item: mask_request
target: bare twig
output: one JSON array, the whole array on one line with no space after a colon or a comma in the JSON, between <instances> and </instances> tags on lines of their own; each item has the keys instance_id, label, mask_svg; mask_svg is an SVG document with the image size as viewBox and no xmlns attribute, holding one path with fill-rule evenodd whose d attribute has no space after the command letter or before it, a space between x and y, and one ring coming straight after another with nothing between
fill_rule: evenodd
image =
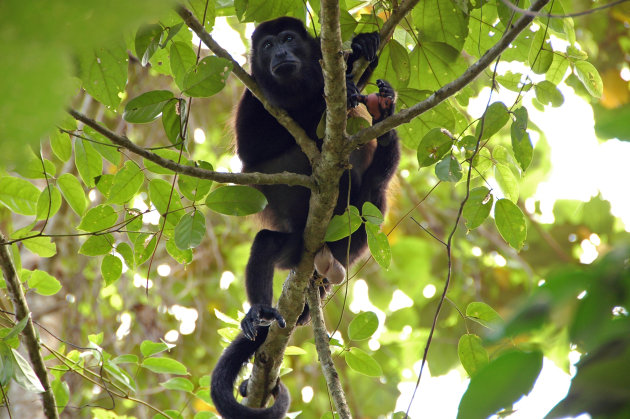
<instances>
[{"instance_id":1,"label":"bare twig","mask_svg":"<svg viewBox=\"0 0 630 419\"><path fill-rule=\"evenodd\" d=\"M313 181L309 176L286 172L270 174L252 172L250 173L230 173L210 171L197 167L182 165L151 152L144 148L138 146L132 142L126 137L118 135L107 129L92 119L74 110L68 110L69 114L77 120L89 126L119 146L124 148L163 167L178 173L203 179L213 180L218 182L240 184L284 184L292 186L304 186L312 189L316 186Z\"/></svg>"},{"instance_id":2,"label":"bare twig","mask_svg":"<svg viewBox=\"0 0 630 419\"><path fill-rule=\"evenodd\" d=\"M48 419L59 419L55 398L50 384L41 351L40 344L31 317L31 312L28 306L23 290L10 254L8 245L0 245L0 262L9 294L14 306L14 310L18 321L28 317L27 323L22 332L27 350L34 370L38 378L44 389L42 396L43 407L44 413ZM5 242L4 236L0 233L0 242Z\"/></svg>"},{"instance_id":3,"label":"bare twig","mask_svg":"<svg viewBox=\"0 0 630 419\"><path fill-rule=\"evenodd\" d=\"M331 355L329 344L329 338L323 316L323 312L320 303L319 288L312 282L308 289L307 298L312 320L312 324L319 361L329 389L330 394L333 400L337 413L343 419L352 418L351 413L348 407L343 389Z\"/></svg>"}]
</instances>

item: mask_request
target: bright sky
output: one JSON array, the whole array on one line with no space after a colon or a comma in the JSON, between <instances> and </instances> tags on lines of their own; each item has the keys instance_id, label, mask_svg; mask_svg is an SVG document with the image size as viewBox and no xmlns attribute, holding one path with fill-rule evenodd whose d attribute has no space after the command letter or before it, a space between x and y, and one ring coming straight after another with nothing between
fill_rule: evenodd
<instances>
[{"instance_id":1,"label":"bright sky","mask_svg":"<svg viewBox=\"0 0 630 419\"><path fill-rule=\"evenodd\" d=\"M593 115L591 107L568 87L562 85L560 89L564 97L564 104L559 108L546 107L544 112L537 111L533 106L527 106L530 119L542 129L551 147L551 172L547 180L540 184L533 200L540 200L543 213L542 221L553 222L552 209L556 199L573 199L586 201L599 193L612 204L612 213L622 219L627 230L630 231L630 195L627 191L627 182L630 177L630 143L613 140L601 142L595 137ZM442 376L432 378L426 369L420 388L413 403L410 413L412 417L456 418L459 401L468 384L458 370ZM515 405L517 412L510 417L516 419L541 418L559 401L565 396L570 384L570 377L549 360L545 358L542 372L532 392ZM246 50L236 32L229 27L223 18L217 18L212 35L218 43L231 52L236 60L243 64ZM397 410L406 410L415 385L415 378L419 368L419 361L408 381L399 385L401 395L396 406ZM479 97L471 101L469 112L476 118L483 113L488 99L489 89L485 89ZM493 93L493 101L503 101L508 107L514 102L515 94L504 89L499 94ZM353 310L364 309L381 312L367 301L367 291L363 297L355 300ZM535 142L538 136L532 132L532 138ZM248 27L248 37L254 27Z\"/></svg>"}]
</instances>

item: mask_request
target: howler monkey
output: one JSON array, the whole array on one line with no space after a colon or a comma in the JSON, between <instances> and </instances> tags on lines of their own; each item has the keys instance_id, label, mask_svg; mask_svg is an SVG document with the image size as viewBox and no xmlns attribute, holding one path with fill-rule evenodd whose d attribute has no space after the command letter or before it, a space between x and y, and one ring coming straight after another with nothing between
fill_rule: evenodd
<instances>
[{"instance_id":1,"label":"howler monkey","mask_svg":"<svg viewBox=\"0 0 630 419\"><path fill-rule=\"evenodd\" d=\"M275 320L283 328L286 321L272 305L273 291L273 275L275 267L287 269L297 266L303 250L303 233L309 208L310 191L306 187L279 185L257 185L269 201L261 216L267 227L255 236L246 268L246 291L251 307L241 324L243 331L222 354L212 374L211 395L217 409L224 418L283 418L289 408L290 396L285 386L279 382L273 392L276 401L270 408L249 408L237 402L233 394L234 383L242 366L255 352L266 339L269 324ZM274 105L284 109L305 131L321 150L322 140L317 137L316 130L325 109L323 73L320 66L321 52L319 39L310 36L300 20L288 16L259 24L252 35L251 60L252 75L269 101ZM243 172L279 173L285 171L309 175L311 171L310 163L290 133L269 114L250 91L246 90L237 108L235 121L236 151L243 165ZM395 131L390 131L372 142L352 152L350 159L351 169L341 177L339 197L333 213L342 214L346 208L350 191L349 203L361 209L363 202L371 202L384 212L386 188L397 167L399 156L398 138ZM357 259L367 247L366 231L362 227L348 238L326 244L316 256L315 269L332 283L342 282L346 267ZM379 93L368 100L360 95L352 80L347 78L348 107L355 107L358 101L366 103L374 121L378 122L393 113L395 93L389 84L381 80L377 81ZM355 35L348 61L349 69L355 60L364 57L375 66L379 40L378 33ZM308 307L297 321L301 324L308 320Z\"/></svg>"}]
</instances>

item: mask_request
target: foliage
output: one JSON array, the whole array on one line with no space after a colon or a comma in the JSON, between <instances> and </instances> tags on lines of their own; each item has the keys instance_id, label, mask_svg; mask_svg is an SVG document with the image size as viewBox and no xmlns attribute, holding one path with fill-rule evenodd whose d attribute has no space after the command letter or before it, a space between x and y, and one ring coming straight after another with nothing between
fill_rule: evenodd
<instances>
[{"instance_id":1,"label":"foliage","mask_svg":"<svg viewBox=\"0 0 630 419\"><path fill-rule=\"evenodd\" d=\"M231 149L230 114L242 90L231 62L193 44L192 35L169 1L49 2L41 5L10 0L0 3L0 91L0 140L0 230L8 245L35 318L55 327L41 328L58 409L74 417L178 417L213 418L215 410L209 397L209 374L223 347L237 334L244 300L243 266L258 223L246 216L263 210L266 198L254 188L178 173L158 162L160 158L209 173L239 170ZM599 139L630 140L630 88L621 75L628 70L627 3L577 19L550 17L592 7L583 0L553 0L515 40L494 65L449 98L398 128L405 150L386 218L371 204L332 218L325 239L338 240L365 225L371 258L350 272L350 283L337 288L324 307L329 329L336 332L330 343L350 407L356 417L383 417L396 411L399 383L413 380L428 343L427 367L433 377L456 368L471 381L459 405L459 418L485 417L499 411L507 415L515 402L530 391L540 373L543 356L569 371L569 351L582 353L568 396L553 409L550 418L589 412L595 417L628 416L629 304L628 235L606 201L596 195L588 202L558 200L553 203L553 223L545 222L536 190L552 171L548 139L529 116L535 111L563 106L568 86L592 105ZM407 110L461 75L508 31L519 16L501 0L481 2L421 0L397 26L391 39L383 46L374 77L389 80L398 93L398 110ZM286 353L283 380L293 395L292 411L302 411L301 417L333 417L308 326L297 330ZM246 24L285 15L306 18L306 3L284 0L190 0L185 4L209 31L220 23L236 30L232 38L246 42ZM16 339L26 324L3 309L0 333L0 384L4 390L17 385L35 393L43 389ZM342 34L347 47L353 33L379 30L390 16L395 1L340 1ZM319 2L308 2L309 29L319 33ZM116 145L110 135L123 134L150 156ZM578 263L588 245L603 255L590 267ZM63 112L69 106L99 121L92 127ZM315 390L312 402L298 397L307 385ZM471 105L481 96L487 105L477 114ZM358 297L367 282L369 302ZM279 290L285 275L278 273L276 284ZM446 301L439 294L449 284Z\"/></svg>"}]
</instances>

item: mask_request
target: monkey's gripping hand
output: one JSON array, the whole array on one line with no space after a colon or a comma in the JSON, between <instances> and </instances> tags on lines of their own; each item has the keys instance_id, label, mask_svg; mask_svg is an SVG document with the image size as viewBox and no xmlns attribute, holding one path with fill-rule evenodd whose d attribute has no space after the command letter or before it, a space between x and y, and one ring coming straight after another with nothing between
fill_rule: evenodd
<instances>
[{"instance_id":1,"label":"monkey's gripping hand","mask_svg":"<svg viewBox=\"0 0 630 419\"><path fill-rule=\"evenodd\" d=\"M357 95L357 101L365 104L369 112L373 118L373 123L377 123L382 121L393 114L395 111L395 107L396 93L390 84L386 81L379 79L376 82L380 92L367 95Z\"/></svg>"},{"instance_id":2,"label":"monkey's gripping hand","mask_svg":"<svg viewBox=\"0 0 630 419\"><path fill-rule=\"evenodd\" d=\"M369 33L361 33L356 35L353 39L351 44L352 52L348 57L347 66L347 73L352 73L354 62L362 57L363 57L370 63L369 67L371 71L377 66L378 62L377 54L380 43L380 37L378 32L373 32Z\"/></svg>"},{"instance_id":3,"label":"monkey's gripping hand","mask_svg":"<svg viewBox=\"0 0 630 419\"><path fill-rule=\"evenodd\" d=\"M283 328L286 326L286 322L280 313L274 308L265 304L253 304L250 309L241 322L241 328L246 338L251 340L255 340L257 333L257 326L269 326L274 320L278 322L279 327Z\"/></svg>"}]
</instances>

